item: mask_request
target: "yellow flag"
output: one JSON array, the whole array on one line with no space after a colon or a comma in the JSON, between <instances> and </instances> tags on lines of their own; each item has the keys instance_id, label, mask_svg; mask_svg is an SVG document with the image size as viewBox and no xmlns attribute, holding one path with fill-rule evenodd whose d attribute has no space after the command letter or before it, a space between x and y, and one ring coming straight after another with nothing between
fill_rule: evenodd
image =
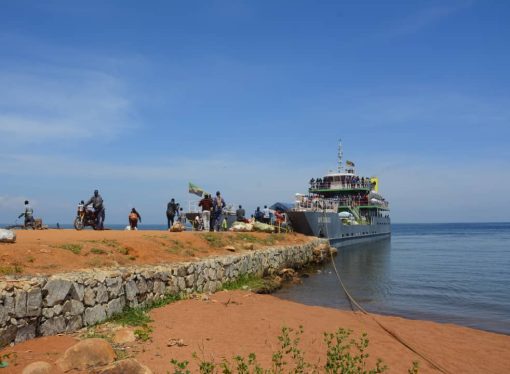
<instances>
[{"instance_id":1,"label":"yellow flag","mask_svg":"<svg viewBox=\"0 0 510 374\"><path fill-rule=\"evenodd\" d=\"M372 177L370 178L370 182L372 185L372 190L376 192L378 192L378 188L379 184L378 177Z\"/></svg>"}]
</instances>

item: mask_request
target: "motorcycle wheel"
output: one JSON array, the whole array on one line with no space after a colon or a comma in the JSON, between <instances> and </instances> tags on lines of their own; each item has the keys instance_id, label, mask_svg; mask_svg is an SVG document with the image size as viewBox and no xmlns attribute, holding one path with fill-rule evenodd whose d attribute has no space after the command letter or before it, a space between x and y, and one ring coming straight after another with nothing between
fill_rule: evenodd
<instances>
[{"instance_id":1,"label":"motorcycle wheel","mask_svg":"<svg viewBox=\"0 0 510 374\"><path fill-rule=\"evenodd\" d=\"M83 229L84 228L84 224L83 220L79 217L76 217L74 221L74 228L79 231Z\"/></svg>"}]
</instances>

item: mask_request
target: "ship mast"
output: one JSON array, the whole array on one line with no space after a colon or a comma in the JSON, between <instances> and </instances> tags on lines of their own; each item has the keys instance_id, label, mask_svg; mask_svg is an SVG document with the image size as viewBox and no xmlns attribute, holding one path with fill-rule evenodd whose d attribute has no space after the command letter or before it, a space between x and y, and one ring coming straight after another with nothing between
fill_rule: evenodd
<instances>
[{"instance_id":1,"label":"ship mast","mask_svg":"<svg viewBox=\"0 0 510 374\"><path fill-rule=\"evenodd\" d=\"M341 139L339 139L338 146L338 173L341 173L343 168L342 165L343 151Z\"/></svg>"}]
</instances>

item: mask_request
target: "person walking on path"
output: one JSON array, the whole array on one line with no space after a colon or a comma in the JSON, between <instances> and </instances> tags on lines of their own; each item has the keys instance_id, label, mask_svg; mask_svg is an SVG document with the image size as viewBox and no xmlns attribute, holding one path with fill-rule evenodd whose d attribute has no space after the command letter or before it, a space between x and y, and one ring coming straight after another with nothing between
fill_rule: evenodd
<instances>
[{"instance_id":1,"label":"person walking on path","mask_svg":"<svg viewBox=\"0 0 510 374\"><path fill-rule=\"evenodd\" d=\"M213 206L213 202L209 195L205 193L204 198L203 197L200 201L198 206L202 208L202 215L201 213L203 223L203 227L204 231L210 231L211 211L211 210Z\"/></svg>"},{"instance_id":2,"label":"person walking on path","mask_svg":"<svg viewBox=\"0 0 510 374\"><path fill-rule=\"evenodd\" d=\"M176 204L174 198L172 198L170 202L167 205L167 210L166 210L168 229L169 229L173 226L174 222L175 216L178 210L178 204Z\"/></svg>"},{"instance_id":3,"label":"person walking on path","mask_svg":"<svg viewBox=\"0 0 510 374\"><path fill-rule=\"evenodd\" d=\"M24 227L26 228L31 227L35 230L35 220L33 216L33 210L30 205L28 200L25 200L24 205L25 203L25 211L18 216L18 218L20 218L24 216Z\"/></svg>"},{"instance_id":4,"label":"person walking on path","mask_svg":"<svg viewBox=\"0 0 510 374\"><path fill-rule=\"evenodd\" d=\"M92 204L95 213L96 219L96 229L101 230L105 229L104 228L105 212L105 206L104 208L103 200L97 189L94 191L94 195L83 205L86 207Z\"/></svg>"},{"instance_id":5,"label":"person walking on path","mask_svg":"<svg viewBox=\"0 0 510 374\"><path fill-rule=\"evenodd\" d=\"M220 193L221 192L217 190L215 199L213 201L213 208L214 226L214 230L215 232L220 230L222 219L223 207L224 209L226 205L225 202Z\"/></svg>"},{"instance_id":6,"label":"person walking on path","mask_svg":"<svg viewBox=\"0 0 510 374\"><path fill-rule=\"evenodd\" d=\"M142 222L141 216L136 210L135 208L132 208L128 218L129 218L130 229L133 230L137 230L138 221Z\"/></svg>"}]
</instances>

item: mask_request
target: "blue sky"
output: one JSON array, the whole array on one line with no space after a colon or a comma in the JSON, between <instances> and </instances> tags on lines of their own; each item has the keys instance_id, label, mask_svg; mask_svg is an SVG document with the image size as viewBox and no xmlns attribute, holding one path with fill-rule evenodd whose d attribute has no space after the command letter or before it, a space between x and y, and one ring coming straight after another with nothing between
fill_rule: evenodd
<instances>
[{"instance_id":1,"label":"blue sky","mask_svg":"<svg viewBox=\"0 0 510 374\"><path fill-rule=\"evenodd\" d=\"M228 202L245 205L249 209L279 201L291 201L295 192L305 192L307 181L335 167L337 138L343 138L345 157L356 162L360 174L380 176L381 191L391 203L393 222L508 221L510 170L510 2L503 1L432 0L426 1L193 1L180 2L90 1L79 3L64 1L3 1L0 6L0 222L12 222L29 198L38 216L49 222L72 222L77 202L90 196L97 187L105 199L108 223L123 223L134 205L147 223L163 223L166 203L172 196L185 205L193 197L187 193L188 180L212 192L220 189Z\"/></svg>"}]
</instances>

